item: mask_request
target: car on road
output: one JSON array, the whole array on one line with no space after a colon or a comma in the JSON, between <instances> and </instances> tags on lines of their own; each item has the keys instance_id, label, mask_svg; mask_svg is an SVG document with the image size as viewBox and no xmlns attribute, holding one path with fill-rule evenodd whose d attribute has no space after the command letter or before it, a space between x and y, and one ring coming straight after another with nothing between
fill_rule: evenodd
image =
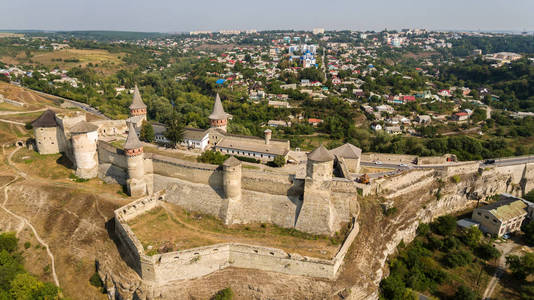
<instances>
[{"instance_id":1,"label":"car on road","mask_svg":"<svg viewBox=\"0 0 534 300\"><path fill-rule=\"evenodd\" d=\"M375 161L375 164L377 165L381 165L384 164L380 161Z\"/></svg>"},{"instance_id":2,"label":"car on road","mask_svg":"<svg viewBox=\"0 0 534 300\"><path fill-rule=\"evenodd\" d=\"M408 165L406 164L402 163L398 165L401 167L408 167Z\"/></svg>"},{"instance_id":3,"label":"car on road","mask_svg":"<svg viewBox=\"0 0 534 300\"><path fill-rule=\"evenodd\" d=\"M495 162L495 159L488 159L484 161L484 164L495 164L496 160Z\"/></svg>"}]
</instances>

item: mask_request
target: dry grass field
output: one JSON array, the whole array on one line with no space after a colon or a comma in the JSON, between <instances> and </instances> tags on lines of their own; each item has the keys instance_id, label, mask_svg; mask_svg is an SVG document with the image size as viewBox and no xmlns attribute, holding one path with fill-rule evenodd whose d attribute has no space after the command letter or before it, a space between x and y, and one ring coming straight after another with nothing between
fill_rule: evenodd
<instances>
[{"instance_id":1,"label":"dry grass field","mask_svg":"<svg viewBox=\"0 0 534 300\"><path fill-rule=\"evenodd\" d=\"M62 69L70 69L73 67L81 66L86 67L90 62L94 65L98 65L97 69L100 71L110 72L116 69L122 65L121 57L125 56L125 53L112 53L106 50L98 49L61 49L63 50L49 51L33 51L32 55L29 59L24 52L20 52L15 56L6 56L0 57L0 61L5 63L18 65L32 62L44 65L52 68L56 66Z\"/></svg>"},{"instance_id":2,"label":"dry grass field","mask_svg":"<svg viewBox=\"0 0 534 300\"><path fill-rule=\"evenodd\" d=\"M0 38L5 38L20 37L18 38L25 36L22 34L13 33L5 32L0 32Z\"/></svg>"},{"instance_id":3,"label":"dry grass field","mask_svg":"<svg viewBox=\"0 0 534 300\"><path fill-rule=\"evenodd\" d=\"M258 245L283 249L290 253L297 253L308 256L330 259L334 257L341 244L346 233L342 233L336 238L329 238L325 236L317 236L279 227L271 224L263 224L257 223L251 224L226 226L217 218L204 214L188 212L177 206L165 202L161 207L156 208L132 220L129 224L145 248L148 254L154 254L162 247L166 248L165 252L174 251L210 245L219 243L232 242ZM148 245L152 245L152 250L148 250Z\"/></svg>"}]
</instances>

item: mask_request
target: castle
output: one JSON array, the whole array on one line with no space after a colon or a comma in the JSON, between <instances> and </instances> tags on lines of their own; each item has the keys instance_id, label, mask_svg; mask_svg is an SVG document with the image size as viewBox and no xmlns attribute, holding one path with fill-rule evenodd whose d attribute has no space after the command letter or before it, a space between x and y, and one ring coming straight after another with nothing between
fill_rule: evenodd
<instances>
[{"instance_id":1,"label":"castle","mask_svg":"<svg viewBox=\"0 0 534 300\"><path fill-rule=\"evenodd\" d=\"M83 113L57 114L50 110L43 113L33 124L37 149L41 154L64 153L74 164L77 176L81 178L98 178L126 186L127 193L133 197L139 197L163 190L167 191L166 200L187 209L214 215L228 224L258 222L269 222L287 228L295 228L302 231L317 234L333 234L357 215L358 211L356 184L347 174L358 172L361 150L353 145L347 144L329 151L322 146L309 153L305 172L299 175L281 172L266 172L243 168L241 161L232 156L220 166L189 162L154 153L145 153L136 131L146 118L146 107L136 86L130 108L130 118L126 120L87 121ZM209 117L212 127L207 130L213 149L229 154L250 156L265 160L273 159L277 155L287 156L290 147L287 141L272 140L270 130L266 131L265 139L225 134L229 116L224 110L219 95L215 100L213 112ZM117 148L110 142L123 135L127 135L123 148ZM334 172L342 176L335 177Z\"/></svg>"}]
</instances>

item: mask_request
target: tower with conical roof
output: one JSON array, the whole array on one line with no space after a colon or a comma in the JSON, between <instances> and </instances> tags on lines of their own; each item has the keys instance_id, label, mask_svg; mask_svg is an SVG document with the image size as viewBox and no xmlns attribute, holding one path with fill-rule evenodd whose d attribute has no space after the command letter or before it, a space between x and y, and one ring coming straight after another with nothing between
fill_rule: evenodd
<instances>
[{"instance_id":1,"label":"tower with conical roof","mask_svg":"<svg viewBox=\"0 0 534 300\"><path fill-rule=\"evenodd\" d=\"M227 128L227 124L229 115L224 110L219 94L217 93L214 104L212 113L209 115L210 123L211 128L217 128L221 129L226 132Z\"/></svg>"},{"instance_id":2,"label":"tower with conical roof","mask_svg":"<svg viewBox=\"0 0 534 300\"><path fill-rule=\"evenodd\" d=\"M138 137L132 122L128 122L128 135L124 147L127 163L128 174L127 187L128 193L133 197L139 197L145 195L147 190L147 186L144 177L144 163L143 146Z\"/></svg>"},{"instance_id":3,"label":"tower with conical roof","mask_svg":"<svg viewBox=\"0 0 534 300\"><path fill-rule=\"evenodd\" d=\"M130 111L130 119L135 122L137 127L139 127L143 120L147 120L147 107L144 103L141 96L137 85L135 85L132 103L129 107Z\"/></svg>"},{"instance_id":4,"label":"tower with conical roof","mask_svg":"<svg viewBox=\"0 0 534 300\"><path fill-rule=\"evenodd\" d=\"M334 156L322 145L308 154L306 170L306 176L312 179L317 180L328 180L332 179L333 170L333 166Z\"/></svg>"}]
</instances>

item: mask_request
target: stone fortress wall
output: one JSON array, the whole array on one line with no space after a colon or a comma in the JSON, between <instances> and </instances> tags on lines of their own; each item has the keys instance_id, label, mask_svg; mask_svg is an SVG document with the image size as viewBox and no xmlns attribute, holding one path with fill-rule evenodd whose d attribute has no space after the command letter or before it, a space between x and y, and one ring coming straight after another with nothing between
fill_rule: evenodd
<instances>
[{"instance_id":1,"label":"stone fortress wall","mask_svg":"<svg viewBox=\"0 0 534 300\"><path fill-rule=\"evenodd\" d=\"M167 201L180 206L186 209L212 215L221 218L228 224L235 223L269 222L285 228L295 228L303 205L305 184L303 179L296 179L294 175L288 174L241 169L240 174L236 179L240 185L238 189L239 199L227 196L229 189L225 188L229 184L224 182L225 171L220 167L212 165L185 161L157 154L147 153L145 157L145 181L152 191L167 191ZM349 222L351 218L358 215L357 190L354 182L346 179L332 179L331 175L325 181L330 182L327 189L329 193L331 214L330 227L316 230L316 222L312 219L304 221L311 226L304 231L316 234L331 234L339 229L343 223ZM106 142L99 141L98 148L100 166L98 176L107 182L125 183L128 177L127 164L123 151ZM318 194L316 189L325 190L321 187L312 186L308 187L310 194Z\"/></svg>"},{"instance_id":2,"label":"stone fortress wall","mask_svg":"<svg viewBox=\"0 0 534 300\"><path fill-rule=\"evenodd\" d=\"M408 194L421 188L426 185L441 181L449 180L453 176L462 176L472 174L476 174L482 178L500 178L500 185L493 185L493 194L502 193L509 193L521 197L534 188L534 161L531 163L502 166L502 165L481 167L479 162L469 162L429 168L419 168L410 170L394 176L378 179L374 181L370 186L371 193L377 195L389 193L387 198L394 198L401 195Z\"/></svg>"},{"instance_id":3,"label":"stone fortress wall","mask_svg":"<svg viewBox=\"0 0 534 300\"><path fill-rule=\"evenodd\" d=\"M172 281L193 279L228 267L249 268L296 275L332 279L336 277L350 246L358 233L359 228L353 219L351 230L334 258L329 260L303 256L295 253L288 253L280 249L236 243L225 243L149 256L144 253L143 246L126 222L160 205L162 201L168 201L165 192L157 192L150 196L135 201L120 208L115 211L115 233L125 250L124 257L127 263L141 276L143 280L155 284L164 284Z\"/></svg>"}]
</instances>

